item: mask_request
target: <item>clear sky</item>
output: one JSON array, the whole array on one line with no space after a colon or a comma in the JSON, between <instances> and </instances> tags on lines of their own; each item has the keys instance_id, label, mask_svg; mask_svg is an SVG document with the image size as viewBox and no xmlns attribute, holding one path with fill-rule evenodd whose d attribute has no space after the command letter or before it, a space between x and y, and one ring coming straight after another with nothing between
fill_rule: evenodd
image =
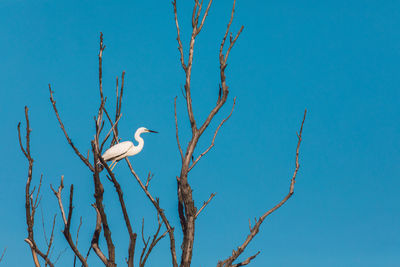
<instances>
[{"instance_id":1,"label":"clear sky","mask_svg":"<svg viewBox=\"0 0 400 267\"><path fill-rule=\"evenodd\" d=\"M198 207L214 191L217 195L197 221L193 266L214 266L242 242L248 232L248 219L257 217L277 203L287 193L294 166L296 136L304 109L309 111L304 128L300 159L301 165L293 197L279 210L266 220L259 234L244 255L248 256L262 250L251 266L400 266L400 260L400 178L400 89L400 5L398 1L238 1L232 30L246 26L231 54L226 72L230 95L226 106L211 125L211 130L229 112L234 95L238 99L233 115L220 132L213 149L191 173L190 179ZM0 196L0 250L7 246L3 266L28 266L32 264L29 248L23 240L27 236L24 209L24 191L28 165L17 143L17 123L24 119L24 105L30 108L35 185L43 172L44 180L42 201L36 217L36 240L43 246L42 217L49 228L53 214L58 213L53 259L68 246L61 233L61 218L49 184L58 185L60 176L65 175L65 185L75 184L75 204L72 231L75 236L80 216L84 216L79 248L86 253L94 224L92 176L75 155L63 136L50 105L47 84L52 84L59 110L70 136L81 151L88 151L94 131L93 117L98 107L97 55L99 31L104 33L106 48L104 55L104 89L109 98L109 110L114 108L115 77L126 71L126 88L119 134L123 140L132 139L135 128L142 126L159 131L159 135L146 135L144 150L130 161L143 180L149 170L156 174L149 189L157 196L176 230L179 248L181 237L178 220L175 177L179 172L179 154L176 146L173 113L173 98L178 95L178 110L183 141L186 145L190 131L180 87L184 85L184 74L180 66L171 1L56 1L2 0L0 4L0 86L1 141ZM218 50L230 13L232 1L216 0L196 44L192 86L195 114L200 122L215 103L218 91ZM155 211L121 162L115 169L123 189L136 232L140 232L140 223L144 217L146 236L154 232ZM104 177L106 207L117 246L118 264L123 265L128 242L116 193ZM184 48L187 53L190 29L191 1L179 0L178 5ZM165 238L151 256L147 266L170 266L169 243ZM68 249L61 257L57 266L72 266L72 254ZM212 136L208 132L199 144L197 155L206 147ZM139 238L136 253L140 255L142 244ZM94 255L89 263L100 265ZM105 241L101 240L100 246L105 249ZM68 203L66 189L63 200Z\"/></svg>"}]
</instances>

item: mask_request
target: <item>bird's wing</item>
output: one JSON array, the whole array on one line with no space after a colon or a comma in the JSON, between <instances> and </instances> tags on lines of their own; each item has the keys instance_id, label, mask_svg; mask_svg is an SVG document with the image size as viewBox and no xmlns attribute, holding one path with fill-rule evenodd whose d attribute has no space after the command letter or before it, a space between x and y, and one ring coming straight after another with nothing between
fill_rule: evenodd
<instances>
[{"instance_id":1,"label":"bird's wing","mask_svg":"<svg viewBox=\"0 0 400 267\"><path fill-rule=\"evenodd\" d=\"M126 153L134 144L130 141L126 141L117 144L111 147L107 150L106 150L102 156L105 161L109 161L114 159Z\"/></svg>"}]
</instances>

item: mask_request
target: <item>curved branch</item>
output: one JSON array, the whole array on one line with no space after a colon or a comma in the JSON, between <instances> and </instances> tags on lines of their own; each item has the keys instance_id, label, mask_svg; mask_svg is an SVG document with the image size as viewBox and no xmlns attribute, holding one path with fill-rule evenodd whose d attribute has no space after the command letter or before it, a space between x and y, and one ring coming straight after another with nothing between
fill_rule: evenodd
<instances>
[{"instance_id":1,"label":"curved branch","mask_svg":"<svg viewBox=\"0 0 400 267\"><path fill-rule=\"evenodd\" d=\"M299 152L300 146L302 139L302 132L304 123L306 116L307 110L305 110L304 114L299 133L297 134L298 140L296 151L295 168L291 181L290 185L289 192L279 203L272 208L266 212L260 217L255 225L250 230L250 232L243 244L236 249L238 250L233 250L232 256L223 261L218 262L217 267L230 267L235 260L243 253L247 246L257 234L261 225L268 215L269 215L275 211L279 208L293 195L294 191L295 180L300 166L299 163ZM236 266L241 266L239 265L233 265Z\"/></svg>"},{"instance_id":2,"label":"curved branch","mask_svg":"<svg viewBox=\"0 0 400 267\"><path fill-rule=\"evenodd\" d=\"M83 156L75 146L70 138L67 133L59 115L56 105L56 101L55 101L53 96L53 92L51 89L51 85L49 84L50 101L51 101L53 108L58 120L60 127L62 130L68 142L75 152L85 165L87 165L92 172L94 171L94 169L92 165L90 163L88 159Z\"/></svg>"}]
</instances>

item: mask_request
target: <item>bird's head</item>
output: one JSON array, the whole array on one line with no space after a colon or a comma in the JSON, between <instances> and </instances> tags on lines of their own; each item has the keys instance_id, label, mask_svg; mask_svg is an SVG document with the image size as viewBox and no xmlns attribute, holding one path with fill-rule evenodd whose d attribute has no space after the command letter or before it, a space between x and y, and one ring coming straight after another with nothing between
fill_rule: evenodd
<instances>
[{"instance_id":1,"label":"bird's head","mask_svg":"<svg viewBox=\"0 0 400 267\"><path fill-rule=\"evenodd\" d=\"M144 127L139 127L141 128L138 128L135 134L148 133L148 132L153 133L159 133L156 131L150 130Z\"/></svg>"}]
</instances>

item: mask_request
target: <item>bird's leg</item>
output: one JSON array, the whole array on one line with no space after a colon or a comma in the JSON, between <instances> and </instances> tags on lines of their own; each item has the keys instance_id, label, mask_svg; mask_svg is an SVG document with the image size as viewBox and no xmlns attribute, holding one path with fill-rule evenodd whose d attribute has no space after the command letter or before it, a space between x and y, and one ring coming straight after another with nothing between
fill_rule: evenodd
<instances>
[{"instance_id":1,"label":"bird's leg","mask_svg":"<svg viewBox=\"0 0 400 267\"><path fill-rule=\"evenodd\" d=\"M109 168L112 170L114 168L115 165L114 164L117 162L115 160L114 161L112 161L112 163L109 165ZM114 165L114 166L113 166Z\"/></svg>"},{"instance_id":2,"label":"bird's leg","mask_svg":"<svg viewBox=\"0 0 400 267\"><path fill-rule=\"evenodd\" d=\"M114 161L113 164L114 164L110 170L112 171L115 166L116 166L117 162L118 161Z\"/></svg>"}]
</instances>

